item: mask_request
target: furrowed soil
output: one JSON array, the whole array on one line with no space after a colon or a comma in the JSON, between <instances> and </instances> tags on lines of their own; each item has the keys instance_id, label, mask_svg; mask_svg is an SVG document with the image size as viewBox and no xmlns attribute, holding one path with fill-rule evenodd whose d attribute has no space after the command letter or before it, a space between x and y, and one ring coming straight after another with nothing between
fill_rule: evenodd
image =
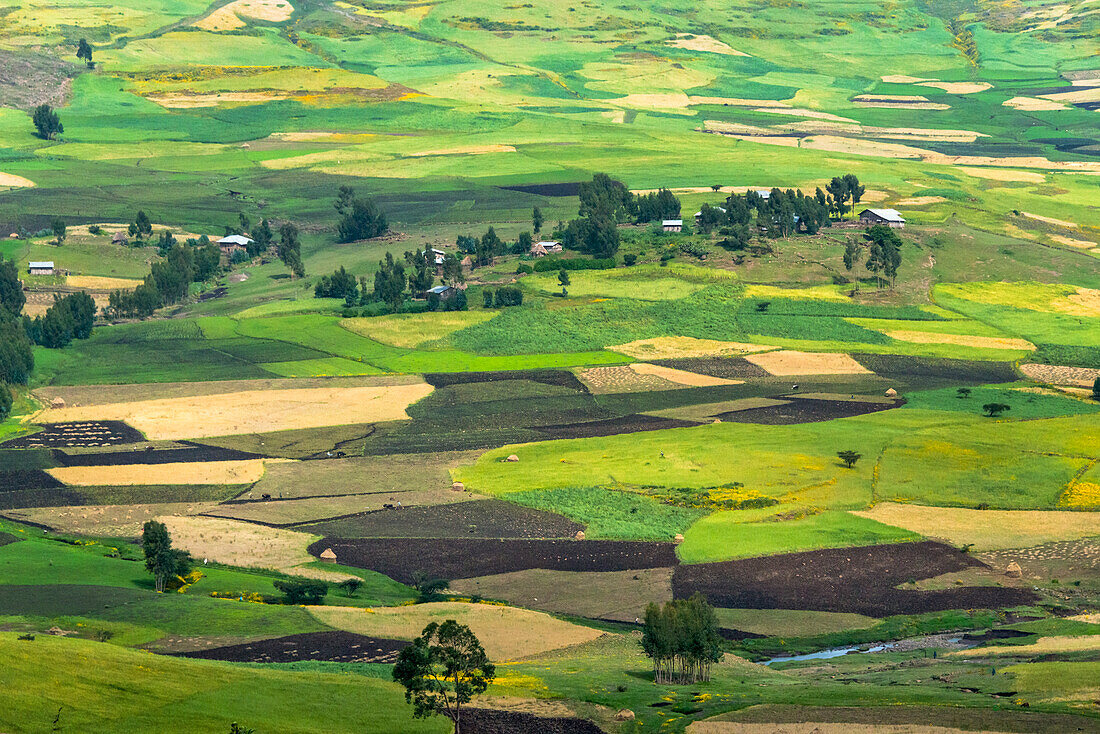
<instances>
[{"instance_id":1,"label":"furrowed soil","mask_svg":"<svg viewBox=\"0 0 1100 734\"><path fill-rule=\"evenodd\" d=\"M352 663L395 663L399 652L409 645L407 641L364 636L340 630L298 634L246 643L179 653L174 656L234 662L265 663L284 663L304 661L318 661Z\"/></svg>"},{"instance_id":2,"label":"furrowed soil","mask_svg":"<svg viewBox=\"0 0 1100 734\"><path fill-rule=\"evenodd\" d=\"M548 718L526 713L475 708L464 710L462 717L462 728L468 734L519 734L523 732L537 732L541 734L602 734L602 729L592 722L583 719L558 717Z\"/></svg>"},{"instance_id":3,"label":"furrowed soil","mask_svg":"<svg viewBox=\"0 0 1100 734\"><path fill-rule=\"evenodd\" d=\"M327 548L332 548L341 564L378 571L404 583L412 583L417 572L425 572L436 578L459 579L536 568L571 571L616 571L668 567L677 564L674 545L669 543L622 541L435 539L352 539L327 537L309 546L309 552L317 556Z\"/></svg>"},{"instance_id":4,"label":"furrowed soil","mask_svg":"<svg viewBox=\"0 0 1100 734\"><path fill-rule=\"evenodd\" d=\"M907 582L983 566L980 561L951 547L932 541L804 552L716 563L678 566L673 577L673 590L676 598L686 598L695 592L703 593L716 607L774 609L805 609L835 612L851 612L876 617L958 609L1004 608L1032 603L1038 597L1023 589L1000 587L960 587L932 591L910 590L894 588Z\"/></svg>"},{"instance_id":5,"label":"furrowed soil","mask_svg":"<svg viewBox=\"0 0 1100 734\"><path fill-rule=\"evenodd\" d=\"M771 425L789 425L825 421L868 414L898 407L901 403L893 402L886 404L875 402L852 400L825 400L796 398L782 404L719 413L715 417L722 421Z\"/></svg>"}]
</instances>

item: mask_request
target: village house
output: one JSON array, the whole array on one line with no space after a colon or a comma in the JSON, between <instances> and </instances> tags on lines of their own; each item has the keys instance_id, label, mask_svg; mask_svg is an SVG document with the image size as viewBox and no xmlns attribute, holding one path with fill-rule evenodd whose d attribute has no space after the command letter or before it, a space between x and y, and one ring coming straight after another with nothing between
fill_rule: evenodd
<instances>
[{"instance_id":1,"label":"village house","mask_svg":"<svg viewBox=\"0 0 1100 734\"><path fill-rule=\"evenodd\" d=\"M662 225L662 230L665 232L675 232L677 233L682 231L683 221L680 219L671 220L663 220Z\"/></svg>"},{"instance_id":2,"label":"village house","mask_svg":"<svg viewBox=\"0 0 1100 734\"><path fill-rule=\"evenodd\" d=\"M237 251L246 250L248 245L252 244L254 240L244 235L229 235L218 240L217 242L223 254L231 258Z\"/></svg>"},{"instance_id":3,"label":"village house","mask_svg":"<svg viewBox=\"0 0 1100 734\"><path fill-rule=\"evenodd\" d=\"M114 233L111 240L112 244L125 246L129 244L129 239L126 233L120 231Z\"/></svg>"},{"instance_id":4,"label":"village house","mask_svg":"<svg viewBox=\"0 0 1100 734\"><path fill-rule=\"evenodd\" d=\"M562 245L555 241L540 241L532 244L530 250L530 255L534 257L541 257L550 254L560 254L563 250Z\"/></svg>"},{"instance_id":5,"label":"village house","mask_svg":"<svg viewBox=\"0 0 1100 734\"><path fill-rule=\"evenodd\" d=\"M448 301L456 295L457 291L455 287L448 285L439 285L429 289L425 292L424 297L430 297L433 293L438 297L440 301Z\"/></svg>"},{"instance_id":6,"label":"village house","mask_svg":"<svg viewBox=\"0 0 1100 734\"><path fill-rule=\"evenodd\" d=\"M55 275L55 266L53 261L30 261L28 267L28 271L30 275Z\"/></svg>"},{"instance_id":7,"label":"village house","mask_svg":"<svg viewBox=\"0 0 1100 734\"><path fill-rule=\"evenodd\" d=\"M434 265L438 267L443 265L446 256L446 252L442 250L434 248L431 248L430 250L433 256Z\"/></svg>"},{"instance_id":8,"label":"village house","mask_svg":"<svg viewBox=\"0 0 1100 734\"><path fill-rule=\"evenodd\" d=\"M898 211L891 209L866 209L859 213L859 220L861 224L868 225L883 225L893 228L902 229L905 225L905 220Z\"/></svg>"}]
</instances>

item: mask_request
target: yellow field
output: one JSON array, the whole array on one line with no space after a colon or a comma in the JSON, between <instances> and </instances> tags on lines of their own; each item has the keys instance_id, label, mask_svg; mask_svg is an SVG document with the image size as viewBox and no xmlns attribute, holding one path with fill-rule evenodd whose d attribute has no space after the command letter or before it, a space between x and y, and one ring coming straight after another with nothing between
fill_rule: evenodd
<instances>
[{"instance_id":1,"label":"yellow field","mask_svg":"<svg viewBox=\"0 0 1100 734\"><path fill-rule=\"evenodd\" d=\"M46 470L51 476L69 486L125 486L148 485L220 485L247 484L258 481L263 475L265 462L278 460L249 459L242 460L207 462L182 462L178 463L56 467Z\"/></svg>"},{"instance_id":2,"label":"yellow field","mask_svg":"<svg viewBox=\"0 0 1100 734\"><path fill-rule=\"evenodd\" d=\"M934 507L886 502L877 504L871 510L852 512L856 515L946 541L954 545L974 544L974 551L985 551L1024 548L1057 541L1074 540L1100 534L1100 514L1086 512L1060 511L977 510L960 508Z\"/></svg>"},{"instance_id":3,"label":"yellow field","mask_svg":"<svg viewBox=\"0 0 1100 734\"><path fill-rule=\"evenodd\" d=\"M142 284L143 280L133 279L108 277L94 276L71 275L66 277L65 285L80 288L99 290L132 289Z\"/></svg>"},{"instance_id":4,"label":"yellow field","mask_svg":"<svg viewBox=\"0 0 1100 734\"><path fill-rule=\"evenodd\" d=\"M813 722L787 723L747 723L723 721L701 721L691 724L686 730L687 734L978 734L975 730L913 724L886 725L872 724ZM987 731L981 734L998 734Z\"/></svg>"},{"instance_id":5,"label":"yellow field","mask_svg":"<svg viewBox=\"0 0 1100 734\"><path fill-rule=\"evenodd\" d=\"M301 566L318 561L305 550L318 537L310 534L268 527L235 520L201 517L170 517L157 518L168 527L174 546L189 551L200 563L205 559L224 564L252 568L275 569L291 574L336 581L348 578L347 574L319 569L309 569Z\"/></svg>"},{"instance_id":6,"label":"yellow field","mask_svg":"<svg viewBox=\"0 0 1100 734\"><path fill-rule=\"evenodd\" d=\"M471 604L456 602L440 602L411 606L378 608L370 610L344 607L308 607L309 611L320 621L335 628L366 635L399 639L414 639L428 623L453 619L470 627L480 640L490 657L498 662L511 661L594 640L604 632L558 620L544 613L516 608L484 604Z\"/></svg>"},{"instance_id":7,"label":"yellow field","mask_svg":"<svg viewBox=\"0 0 1100 734\"><path fill-rule=\"evenodd\" d=\"M498 315L496 312L475 311L398 314L369 318L355 318L345 319L340 322L342 327L362 336L393 346L404 348L415 348L425 343L439 339L459 330L484 322Z\"/></svg>"},{"instance_id":8,"label":"yellow field","mask_svg":"<svg viewBox=\"0 0 1100 734\"><path fill-rule=\"evenodd\" d=\"M743 381L720 378L657 365L639 362L627 366L639 375L651 375L681 385L692 387L702 387L743 384Z\"/></svg>"},{"instance_id":9,"label":"yellow field","mask_svg":"<svg viewBox=\"0 0 1100 734\"><path fill-rule=\"evenodd\" d=\"M1009 349L1036 350L1035 345L1023 339L1002 337L988 337L968 335L926 332L921 331L888 329L881 332L885 335L896 340L914 343L923 343L946 344L995 349Z\"/></svg>"},{"instance_id":10,"label":"yellow field","mask_svg":"<svg viewBox=\"0 0 1100 734\"><path fill-rule=\"evenodd\" d=\"M0 187L11 188L34 187L36 184L32 181L24 177L12 174L8 174L0 172Z\"/></svg>"},{"instance_id":11,"label":"yellow field","mask_svg":"<svg viewBox=\"0 0 1100 734\"><path fill-rule=\"evenodd\" d=\"M786 350L749 355L744 358L775 376L864 374L870 372L848 355L841 353L809 353Z\"/></svg>"},{"instance_id":12,"label":"yellow field","mask_svg":"<svg viewBox=\"0 0 1100 734\"><path fill-rule=\"evenodd\" d=\"M986 656L1009 655L1017 657L1025 657L1041 654L1090 651L1100 651L1100 635L1088 635L1084 636L1060 636L1042 637L1032 644L991 646L950 652L951 656L979 657Z\"/></svg>"},{"instance_id":13,"label":"yellow field","mask_svg":"<svg viewBox=\"0 0 1100 734\"><path fill-rule=\"evenodd\" d=\"M610 350L639 359L667 359L699 357L740 355L755 352L774 350L775 347L746 343L730 342L679 336L668 336L639 340L607 348Z\"/></svg>"},{"instance_id":14,"label":"yellow field","mask_svg":"<svg viewBox=\"0 0 1100 734\"><path fill-rule=\"evenodd\" d=\"M277 22L281 22L290 18L293 11L291 4L285 0L236 0L216 10L206 17L192 24L195 27L205 30L215 32L239 29L247 25L241 17Z\"/></svg>"},{"instance_id":15,"label":"yellow field","mask_svg":"<svg viewBox=\"0 0 1100 734\"><path fill-rule=\"evenodd\" d=\"M150 439L176 439L205 437L407 419L406 407L430 394L433 388L424 381L405 385L244 391L217 395L184 397L46 410L39 418L45 422L104 420L121 420L140 430Z\"/></svg>"},{"instance_id":16,"label":"yellow field","mask_svg":"<svg viewBox=\"0 0 1100 734\"><path fill-rule=\"evenodd\" d=\"M132 538L140 534L144 523L159 516L182 516L203 513L217 506L215 502L196 502L192 503L177 503L30 508L6 511L6 517L46 525L58 531L104 537Z\"/></svg>"},{"instance_id":17,"label":"yellow field","mask_svg":"<svg viewBox=\"0 0 1100 734\"><path fill-rule=\"evenodd\" d=\"M1043 183L1047 180L1044 174L1028 171L1023 171L988 168L960 167L958 169L972 176L985 179L1009 182Z\"/></svg>"},{"instance_id":18,"label":"yellow field","mask_svg":"<svg viewBox=\"0 0 1100 734\"><path fill-rule=\"evenodd\" d=\"M707 35L679 34L674 40L666 41L667 45L678 48L728 55L743 56L750 55L737 50L725 43Z\"/></svg>"}]
</instances>

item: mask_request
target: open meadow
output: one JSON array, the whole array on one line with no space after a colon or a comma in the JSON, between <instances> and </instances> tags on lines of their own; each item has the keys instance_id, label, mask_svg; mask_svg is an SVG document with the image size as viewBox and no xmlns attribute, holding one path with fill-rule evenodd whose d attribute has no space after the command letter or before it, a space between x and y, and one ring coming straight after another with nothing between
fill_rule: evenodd
<instances>
[{"instance_id":1,"label":"open meadow","mask_svg":"<svg viewBox=\"0 0 1100 734\"><path fill-rule=\"evenodd\" d=\"M0 730L14 732L417 732L595 734L824 732L1100 732L1100 9L1094 0L725 3L702 0L489 3L485 0L121 0L0 0L0 594ZM428 623L465 624L497 669L456 726L443 715L416 719L399 679ZM667 657L654 641L689 617L658 625L651 604L687 610L701 598L713 609L692 630L693 657Z\"/></svg>"}]
</instances>

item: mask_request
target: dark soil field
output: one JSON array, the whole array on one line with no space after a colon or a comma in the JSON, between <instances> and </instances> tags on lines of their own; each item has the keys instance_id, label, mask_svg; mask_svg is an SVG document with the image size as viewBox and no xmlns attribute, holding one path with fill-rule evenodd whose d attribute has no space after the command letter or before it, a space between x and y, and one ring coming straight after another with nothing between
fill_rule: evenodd
<instances>
[{"instance_id":1,"label":"dark soil field","mask_svg":"<svg viewBox=\"0 0 1100 734\"><path fill-rule=\"evenodd\" d=\"M844 401L790 398L790 402L786 404L722 413L715 416L722 421L771 425L785 425L818 422L867 414L900 407L900 401L891 404L856 401Z\"/></svg>"},{"instance_id":2,"label":"dark soil field","mask_svg":"<svg viewBox=\"0 0 1100 734\"><path fill-rule=\"evenodd\" d=\"M667 367L715 377L729 379L768 378L772 375L762 368L743 358L737 357L700 357L698 358L687 358L650 360L652 363Z\"/></svg>"},{"instance_id":3,"label":"dark soil field","mask_svg":"<svg viewBox=\"0 0 1100 734\"><path fill-rule=\"evenodd\" d=\"M17 472L0 476L0 486L6 491L0 491L0 510L75 505L86 504L83 495L58 483L51 485L35 476L30 477L30 484L38 484L43 486L22 486L9 482L12 474L23 476L35 473L27 472ZM50 481L57 482L51 476L42 472L36 472Z\"/></svg>"},{"instance_id":4,"label":"dark soil field","mask_svg":"<svg viewBox=\"0 0 1100 734\"><path fill-rule=\"evenodd\" d=\"M602 730L592 722L583 719L571 718L550 718L537 716L527 713L473 708L462 712L462 731L467 734L602 734Z\"/></svg>"},{"instance_id":5,"label":"dark soil field","mask_svg":"<svg viewBox=\"0 0 1100 734\"><path fill-rule=\"evenodd\" d=\"M377 571L404 583L411 583L416 572L423 572L437 578L458 579L537 568L572 571L613 571L668 567L678 564L673 543L626 541L440 539L350 539L334 537L322 539L309 547L309 552L317 556L327 548L332 548L341 564Z\"/></svg>"},{"instance_id":6,"label":"dark soil field","mask_svg":"<svg viewBox=\"0 0 1100 734\"><path fill-rule=\"evenodd\" d=\"M552 439L590 438L666 429L697 426L696 422L638 414L634 414L615 418L593 421L537 427L539 432Z\"/></svg>"},{"instance_id":7,"label":"dark soil field","mask_svg":"<svg viewBox=\"0 0 1100 734\"><path fill-rule=\"evenodd\" d=\"M183 448L156 450L116 451L70 454L60 450L53 450L53 457L60 466L97 466L141 464L153 464L239 460L262 458L262 455L232 449L194 444L191 448Z\"/></svg>"},{"instance_id":8,"label":"dark soil field","mask_svg":"<svg viewBox=\"0 0 1100 734\"><path fill-rule=\"evenodd\" d=\"M21 615L51 617L72 615L77 616L103 612L105 608L122 606L139 600L148 600L151 596L150 592L130 588L83 585L0 585L0 615ZM135 578L143 574L142 565L134 563Z\"/></svg>"},{"instance_id":9,"label":"dark soil field","mask_svg":"<svg viewBox=\"0 0 1100 734\"><path fill-rule=\"evenodd\" d=\"M438 389L452 385L491 382L511 380L523 380L572 389L581 392L587 392L587 387L571 372L561 370L539 369L521 371L470 372L460 373L430 373L423 376L425 381Z\"/></svg>"},{"instance_id":10,"label":"dark soil field","mask_svg":"<svg viewBox=\"0 0 1100 734\"><path fill-rule=\"evenodd\" d=\"M13 535L6 533L0 531L0 547L11 544L12 543L19 542L21 539Z\"/></svg>"},{"instance_id":11,"label":"dark soil field","mask_svg":"<svg viewBox=\"0 0 1100 734\"><path fill-rule=\"evenodd\" d=\"M570 538L584 526L559 515L495 499L487 499L444 505L411 507L402 509L387 509L316 524L301 526L296 529L321 535L345 538Z\"/></svg>"},{"instance_id":12,"label":"dark soil field","mask_svg":"<svg viewBox=\"0 0 1100 734\"><path fill-rule=\"evenodd\" d=\"M1019 377L1010 363L892 355L864 354L853 353L852 357L863 366L885 378L900 379L909 385L911 389L925 389L960 384L983 384L1013 382Z\"/></svg>"},{"instance_id":13,"label":"dark soil field","mask_svg":"<svg viewBox=\"0 0 1100 734\"><path fill-rule=\"evenodd\" d=\"M395 663L399 652L410 644L406 641L370 637L343 631L334 630L293 635L233 645L172 654L181 657L237 662L266 663L283 663L305 661L318 661L352 663Z\"/></svg>"},{"instance_id":14,"label":"dark soil field","mask_svg":"<svg viewBox=\"0 0 1100 734\"><path fill-rule=\"evenodd\" d=\"M673 574L673 593L679 599L697 592L703 593L712 605L733 608L775 609L804 609L835 612L852 612L876 617L960 609L995 609L1032 603L1038 597L1024 589L997 587L959 587L931 591L896 588L909 582L984 565L967 554L937 542L917 542L804 552L716 563L678 566Z\"/></svg>"},{"instance_id":15,"label":"dark soil field","mask_svg":"<svg viewBox=\"0 0 1100 734\"><path fill-rule=\"evenodd\" d=\"M145 437L138 431L121 421L88 421L66 423L44 424L43 430L37 433L15 439L5 444L5 448L52 448L108 446L139 442Z\"/></svg>"},{"instance_id":16,"label":"dark soil field","mask_svg":"<svg viewBox=\"0 0 1100 734\"><path fill-rule=\"evenodd\" d=\"M580 183L549 183L543 184L508 186L497 187L506 190L549 197L570 197L578 195L580 188Z\"/></svg>"}]
</instances>

